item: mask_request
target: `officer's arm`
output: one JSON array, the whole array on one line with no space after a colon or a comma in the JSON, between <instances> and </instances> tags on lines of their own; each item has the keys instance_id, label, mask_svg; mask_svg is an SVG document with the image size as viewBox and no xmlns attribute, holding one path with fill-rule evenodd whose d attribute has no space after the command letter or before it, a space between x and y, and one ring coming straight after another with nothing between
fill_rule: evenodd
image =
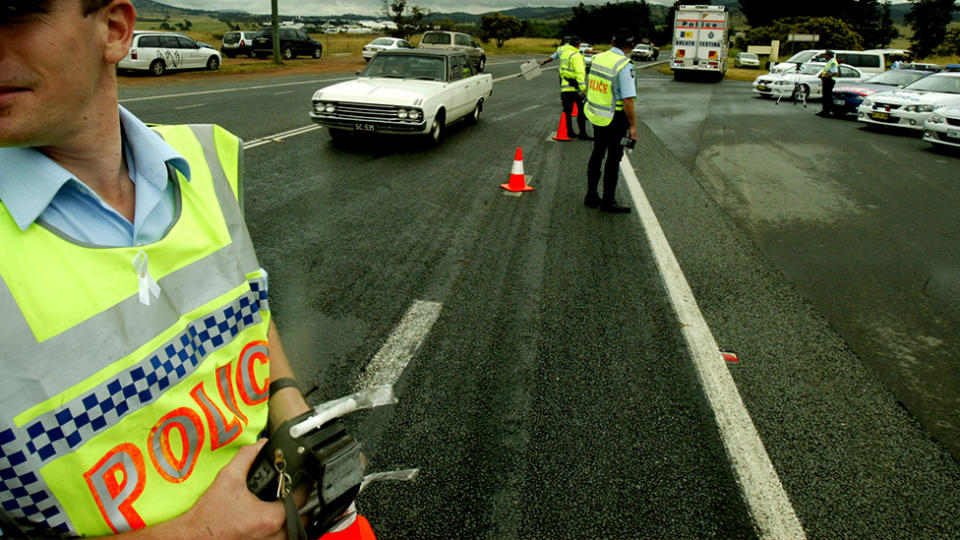
<instances>
[{"instance_id":1,"label":"officer's arm","mask_svg":"<svg viewBox=\"0 0 960 540\"><path fill-rule=\"evenodd\" d=\"M629 137L635 141L638 139L637 131L635 113L635 98L622 98L624 112L628 119L630 127L629 130Z\"/></svg>"}]
</instances>

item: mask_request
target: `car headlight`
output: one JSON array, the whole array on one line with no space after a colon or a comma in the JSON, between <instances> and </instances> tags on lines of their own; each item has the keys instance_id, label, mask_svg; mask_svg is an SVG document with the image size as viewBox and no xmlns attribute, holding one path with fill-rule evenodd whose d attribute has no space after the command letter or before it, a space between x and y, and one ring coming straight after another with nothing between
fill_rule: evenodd
<instances>
[{"instance_id":1,"label":"car headlight","mask_svg":"<svg viewBox=\"0 0 960 540\"><path fill-rule=\"evenodd\" d=\"M862 105L868 107L872 107L873 105L873 103L872 99L868 98L865 98L862 103Z\"/></svg>"},{"instance_id":2,"label":"car headlight","mask_svg":"<svg viewBox=\"0 0 960 540\"><path fill-rule=\"evenodd\" d=\"M332 113L336 111L336 104L331 102L329 103L324 104L324 112L328 113Z\"/></svg>"},{"instance_id":3,"label":"car headlight","mask_svg":"<svg viewBox=\"0 0 960 540\"><path fill-rule=\"evenodd\" d=\"M945 118L942 115L934 113L928 118L927 122L934 124L940 124L945 122Z\"/></svg>"},{"instance_id":4,"label":"car headlight","mask_svg":"<svg viewBox=\"0 0 960 540\"><path fill-rule=\"evenodd\" d=\"M922 113L931 112L938 107L927 104L918 104L916 105L908 105L903 109L907 112Z\"/></svg>"}]
</instances>

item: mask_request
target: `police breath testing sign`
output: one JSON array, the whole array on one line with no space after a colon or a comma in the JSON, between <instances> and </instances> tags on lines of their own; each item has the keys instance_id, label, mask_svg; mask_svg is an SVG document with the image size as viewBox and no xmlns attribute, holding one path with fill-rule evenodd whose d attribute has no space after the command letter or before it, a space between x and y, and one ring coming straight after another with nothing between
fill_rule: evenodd
<instances>
[{"instance_id":1,"label":"police breath testing sign","mask_svg":"<svg viewBox=\"0 0 960 540\"><path fill-rule=\"evenodd\" d=\"M534 60L529 60L531 61L526 62L521 65L521 72L527 81L535 78L541 75L542 73L539 63Z\"/></svg>"}]
</instances>

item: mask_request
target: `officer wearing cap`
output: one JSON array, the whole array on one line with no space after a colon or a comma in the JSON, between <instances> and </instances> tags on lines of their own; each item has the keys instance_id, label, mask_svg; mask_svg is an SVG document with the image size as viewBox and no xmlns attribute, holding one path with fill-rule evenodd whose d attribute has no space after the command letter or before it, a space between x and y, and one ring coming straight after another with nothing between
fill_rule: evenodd
<instances>
[{"instance_id":1,"label":"officer wearing cap","mask_svg":"<svg viewBox=\"0 0 960 540\"><path fill-rule=\"evenodd\" d=\"M602 211L614 213L630 213L630 207L617 205L615 192L619 176L619 164L624 152L623 140L626 136L636 142L637 134L634 106L636 87L633 63L624 55L624 50L630 50L635 41L629 30L621 29L614 34L611 49L594 57L589 75L585 114L594 126L594 147L588 163L588 184L584 204L593 208L599 207ZM601 198L597 191L601 175L602 164L603 193Z\"/></svg>"},{"instance_id":2,"label":"officer wearing cap","mask_svg":"<svg viewBox=\"0 0 960 540\"><path fill-rule=\"evenodd\" d=\"M818 75L821 80L822 88L822 109L816 115L825 117L831 115L833 106L832 92L835 85L835 80L839 73L839 64L835 57L835 53L831 50L827 50L825 54L827 61L824 67Z\"/></svg>"}]
</instances>

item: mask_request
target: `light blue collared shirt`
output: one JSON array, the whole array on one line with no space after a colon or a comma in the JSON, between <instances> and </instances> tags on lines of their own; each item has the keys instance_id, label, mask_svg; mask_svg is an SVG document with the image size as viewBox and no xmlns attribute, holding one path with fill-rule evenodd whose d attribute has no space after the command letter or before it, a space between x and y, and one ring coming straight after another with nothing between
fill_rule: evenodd
<instances>
[{"instance_id":1,"label":"light blue collared shirt","mask_svg":"<svg viewBox=\"0 0 960 540\"><path fill-rule=\"evenodd\" d=\"M622 69L618 73L617 84L613 84L613 91L614 101L618 101L627 98L636 98L636 88L634 68L631 61L630 65ZM611 51L615 52L620 55L625 56L622 50L616 47L611 47Z\"/></svg>"},{"instance_id":2,"label":"light blue collared shirt","mask_svg":"<svg viewBox=\"0 0 960 540\"><path fill-rule=\"evenodd\" d=\"M104 201L91 189L71 173L37 150L24 147L0 147L0 199L22 231L39 219L79 241L102 246L132 246L153 243L163 238L175 217L176 207L175 186L169 179L167 162L190 181L190 170L187 161L150 128L121 106L119 110L123 135L123 149L130 178L135 185L135 206L134 223L130 222Z\"/></svg>"}]
</instances>

